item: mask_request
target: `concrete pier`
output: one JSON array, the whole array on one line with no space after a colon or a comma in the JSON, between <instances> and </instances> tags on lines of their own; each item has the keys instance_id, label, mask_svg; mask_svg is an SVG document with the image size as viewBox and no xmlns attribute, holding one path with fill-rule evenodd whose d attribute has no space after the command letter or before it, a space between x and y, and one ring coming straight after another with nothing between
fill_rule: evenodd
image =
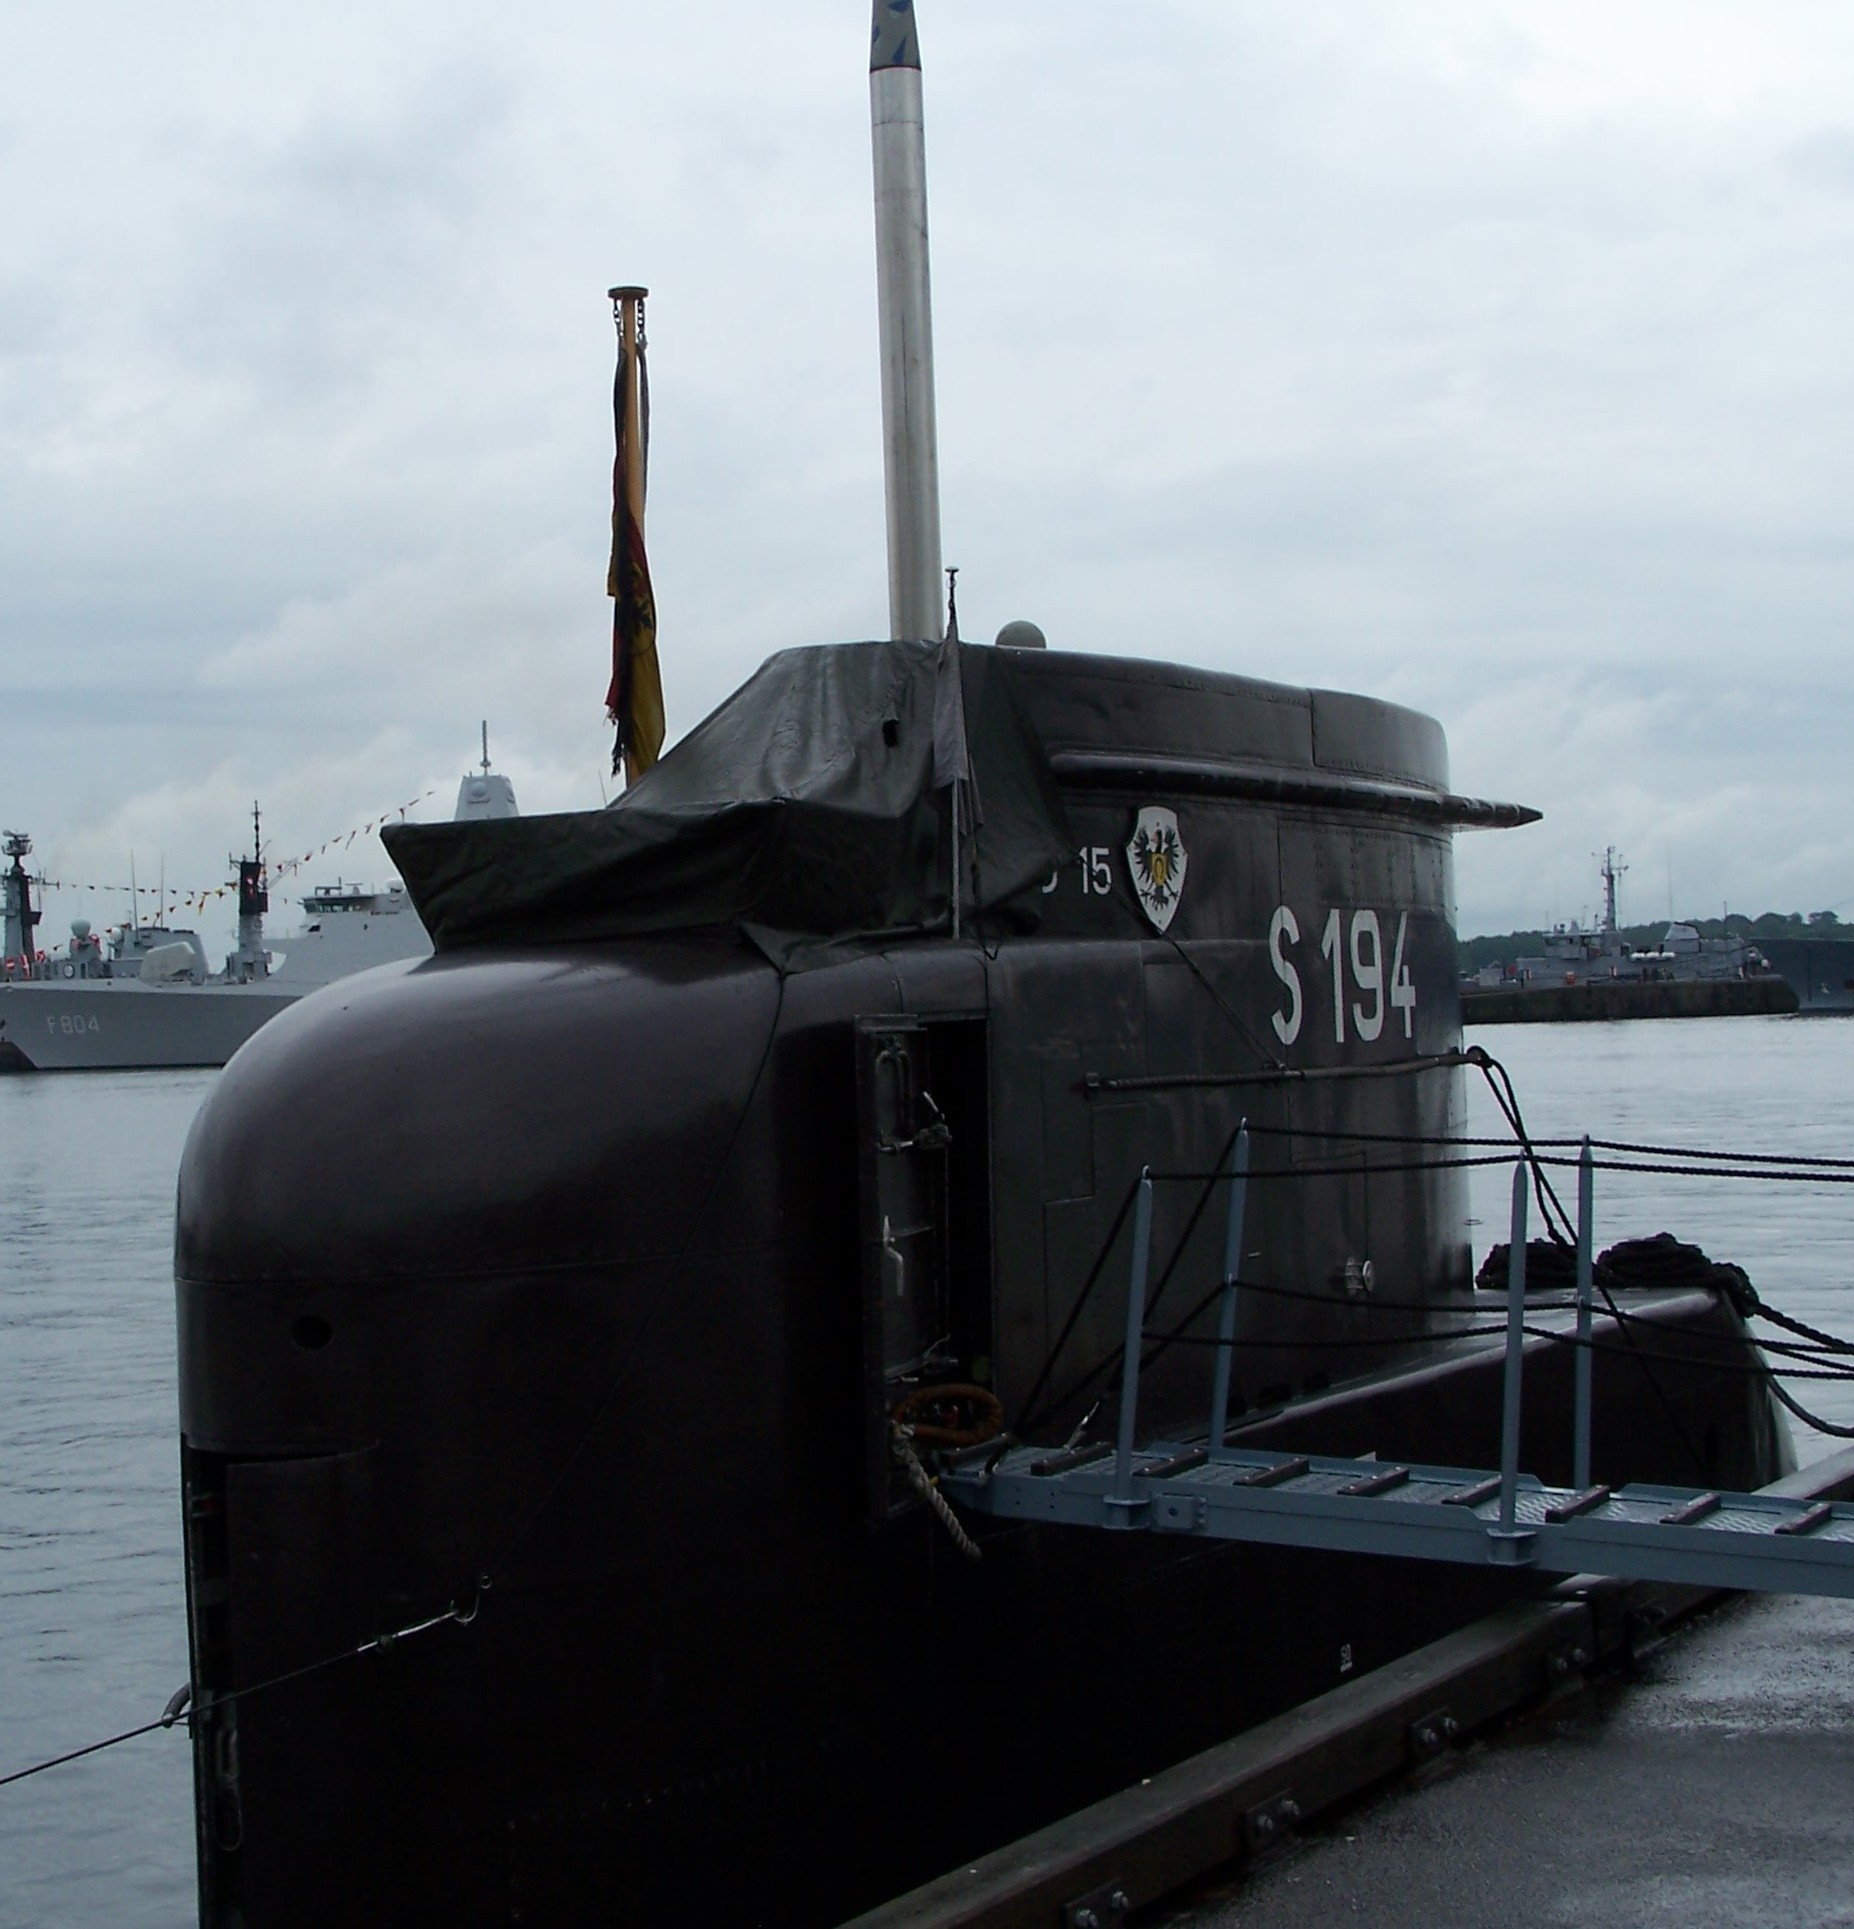
<instances>
[{"instance_id":1,"label":"concrete pier","mask_svg":"<svg viewBox=\"0 0 1854 1929\"><path fill-rule=\"evenodd\" d=\"M1854 1924L1854 1602L1768 1597L1733 1601L1689 1624L1641 1661L1635 1680L1609 1679L1546 1704L1390 1792L1332 1817L1271 1861L1151 1918L1180 1929L1305 1929L1358 1920L1380 1929L1514 1929L1515 1924L1710 1925Z\"/></svg>"},{"instance_id":2,"label":"concrete pier","mask_svg":"<svg viewBox=\"0 0 1854 1929\"><path fill-rule=\"evenodd\" d=\"M1747 1602L1703 1588L1577 1576L1495 1613L867 1913L845 1929L1144 1929L1298 1928L1351 1918L1395 1929L1509 1929L1536 1922L1641 1924L1832 1923L1854 1928L1854 1837L1840 1834L1854 1798L1854 1601L1773 1596ZM1766 1494L1815 1499L1854 1498L1854 1446L1772 1483Z\"/></svg>"},{"instance_id":3,"label":"concrete pier","mask_svg":"<svg viewBox=\"0 0 1854 1929\"><path fill-rule=\"evenodd\" d=\"M1796 995L1781 977L1690 982L1606 982L1463 990L1461 998L1463 1025L1785 1014L1797 1010Z\"/></svg>"}]
</instances>

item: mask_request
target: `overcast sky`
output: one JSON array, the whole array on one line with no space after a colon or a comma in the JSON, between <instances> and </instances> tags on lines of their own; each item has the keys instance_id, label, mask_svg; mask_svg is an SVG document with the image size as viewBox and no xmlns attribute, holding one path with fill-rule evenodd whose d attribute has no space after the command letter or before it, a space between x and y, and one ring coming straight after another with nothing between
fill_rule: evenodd
<instances>
[{"instance_id":1,"label":"overcast sky","mask_svg":"<svg viewBox=\"0 0 1854 1929\"><path fill-rule=\"evenodd\" d=\"M1693 0L922 0L945 530L969 637L1028 615L1060 646L1155 656L1394 697L1443 720L1457 789L1542 806L1543 826L1457 840L1460 926L1471 933L1588 914L1603 844L1625 851L1624 916L1850 905L1854 886L1847 734L1854 707L1854 8ZM596 806L607 755L610 282L648 283L654 418L649 530L672 739L777 648L886 629L863 0L339 3L287 10L180 0L0 0L0 824L29 831L53 876L84 881L216 885L259 797L276 856L298 856L408 800L446 816L482 719L527 812ZM306 875L384 878L380 847L362 838ZM47 930L113 905L55 893Z\"/></svg>"}]
</instances>

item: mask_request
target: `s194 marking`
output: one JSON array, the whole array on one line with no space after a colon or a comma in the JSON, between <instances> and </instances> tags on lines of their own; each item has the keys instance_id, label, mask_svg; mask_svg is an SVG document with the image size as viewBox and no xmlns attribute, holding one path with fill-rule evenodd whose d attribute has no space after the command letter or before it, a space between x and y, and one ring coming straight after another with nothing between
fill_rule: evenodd
<instances>
[{"instance_id":1,"label":"s194 marking","mask_svg":"<svg viewBox=\"0 0 1854 1929\"><path fill-rule=\"evenodd\" d=\"M1392 954L1387 969L1382 924L1377 910L1364 906L1351 911L1349 921L1341 908L1330 909L1320 932L1319 953L1326 966L1334 1042L1343 1046L1351 1033L1363 1042L1375 1042L1384 1032L1387 1015L1401 1014L1404 1039L1413 1038L1417 993L1405 955L1409 914L1399 912ZM1289 905L1275 910L1269 929L1269 961L1286 994L1286 1007L1272 1014L1273 1029L1284 1046L1297 1042L1306 1013L1305 996L1294 950L1302 938L1298 920Z\"/></svg>"}]
</instances>

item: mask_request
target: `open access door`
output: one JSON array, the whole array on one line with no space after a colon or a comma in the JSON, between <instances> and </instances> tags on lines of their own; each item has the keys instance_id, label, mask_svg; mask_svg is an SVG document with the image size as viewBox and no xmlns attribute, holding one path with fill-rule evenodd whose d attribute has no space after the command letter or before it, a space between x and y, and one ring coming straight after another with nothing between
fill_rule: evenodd
<instances>
[{"instance_id":1,"label":"open access door","mask_svg":"<svg viewBox=\"0 0 1854 1929\"><path fill-rule=\"evenodd\" d=\"M942 1381L990 1382L990 1192L983 1021L880 1017L856 1021L865 1458L871 1520L880 1523L913 1504L913 1496L890 1455L889 1417L896 1403L916 1386Z\"/></svg>"}]
</instances>

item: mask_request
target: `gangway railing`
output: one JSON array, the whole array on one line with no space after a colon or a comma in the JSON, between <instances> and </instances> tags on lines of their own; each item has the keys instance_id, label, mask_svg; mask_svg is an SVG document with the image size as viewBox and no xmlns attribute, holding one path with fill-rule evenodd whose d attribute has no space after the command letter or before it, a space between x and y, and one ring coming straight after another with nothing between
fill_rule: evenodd
<instances>
[{"instance_id":1,"label":"gangway railing","mask_svg":"<svg viewBox=\"0 0 1854 1929\"><path fill-rule=\"evenodd\" d=\"M1138 1443L1138 1398L1151 1244L1153 1174L1143 1171L1136 1196L1117 1440L1059 1450L1028 1446L974 1448L942 1469L939 1489L961 1506L999 1517L1398 1557L1747 1590L1854 1597L1854 1505L1644 1483L1613 1488L1590 1482L1594 1167L1588 1139L1579 1158L1572 1487L1550 1487L1519 1469L1525 1326L1528 1166L1515 1164L1508 1264L1500 1468L1496 1471L1281 1453L1225 1444L1248 1176L1247 1128L1236 1136L1229 1166L1229 1215L1216 1330L1211 1422L1207 1444L1173 1440Z\"/></svg>"}]
</instances>

